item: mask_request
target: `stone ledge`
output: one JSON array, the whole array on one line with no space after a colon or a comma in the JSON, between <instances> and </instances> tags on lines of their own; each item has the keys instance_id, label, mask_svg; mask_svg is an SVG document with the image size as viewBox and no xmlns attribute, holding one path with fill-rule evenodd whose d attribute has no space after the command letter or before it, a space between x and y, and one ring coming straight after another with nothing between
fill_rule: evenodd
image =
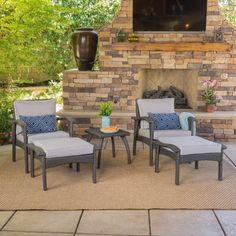
<instances>
[{"instance_id":1,"label":"stone ledge","mask_svg":"<svg viewBox=\"0 0 236 236\"><path fill-rule=\"evenodd\" d=\"M200 112L188 110L188 112L192 112L196 117L198 119L236 119L236 111L218 111L211 113L204 112ZM98 117L98 112L100 111L93 111L75 110L60 110L57 114L61 116L66 116L76 118L94 118ZM134 116L135 116L135 112L134 112L114 111L111 116L111 117L116 118L128 118ZM178 112L182 112L182 110L175 110Z\"/></svg>"}]
</instances>

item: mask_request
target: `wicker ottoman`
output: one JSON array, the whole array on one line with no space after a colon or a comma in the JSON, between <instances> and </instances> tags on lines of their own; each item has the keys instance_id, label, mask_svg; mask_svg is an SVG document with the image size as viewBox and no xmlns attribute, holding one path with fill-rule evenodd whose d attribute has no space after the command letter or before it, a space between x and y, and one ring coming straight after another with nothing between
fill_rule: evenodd
<instances>
[{"instance_id":1,"label":"wicker ottoman","mask_svg":"<svg viewBox=\"0 0 236 236\"><path fill-rule=\"evenodd\" d=\"M68 137L66 138L47 139L34 141L28 145L30 156L30 163L31 177L34 177L34 160L35 158L41 161L42 167L43 189L45 192L47 189L47 182L46 169L57 166L66 164L77 163L77 170L80 163L92 163L92 177L93 183L96 183L96 163L95 146L79 138Z\"/></svg>"},{"instance_id":2,"label":"wicker ottoman","mask_svg":"<svg viewBox=\"0 0 236 236\"><path fill-rule=\"evenodd\" d=\"M198 161L206 160L211 161L218 161L218 180L222 180L223 162L223 151L226 147L222 144L210 141L197 136L184 136L182 137L166 137L160 138L155 141L156 154L155 155L155 172L159 172L159 154L163 154L168 156L175 160L175 184L179 186L180 164L184 163L195 162L195 169L198 169Z\"/></svg>"}]
</instances>

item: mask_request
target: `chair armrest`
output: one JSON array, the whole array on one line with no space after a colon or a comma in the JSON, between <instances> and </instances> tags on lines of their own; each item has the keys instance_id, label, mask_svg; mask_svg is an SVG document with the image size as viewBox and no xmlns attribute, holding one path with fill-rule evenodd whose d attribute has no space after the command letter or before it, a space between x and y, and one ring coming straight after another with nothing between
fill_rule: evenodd
<instances>
[{"instance_id":1,"label":"chair armrest","mask_svg":"<svg viewBox=\"0 0 236 236\"><path fill-rule=\"evenodd\" d=\"M168 148L172 150L172 151L178 153L176 152L180 152L180 149L176 146L172 144L164 143L158 140L156 140L153 142L157 145L161 146L163 148Z\"/></svg>"},{"instance_id":2,"label":"chair armrest","mask_svg":"<svg viewBox=\"0 0 236 236\"><path fill-rule=\"evenodd\" d=\"M24 121L20 120L14 120L12 121L13 125L18 125L22 128L26 128L26 123Z\"/></svg>"},{"instance_id":3,"label":"chair armrest","mask_svg":"<svg viewBox=\"0 0 236 236\"><path fill-rule=\"evenodd\" d=\"M196 135L196 118L194 117L188 117L189 130L191 130L191 135L194 136Z\"/></svg>"},{"instance_id":4,"label":"chair armrest","mask_svg":"<svg viewBox=\"0 0 236 236\"><path fill-rule=\"evenodd\" d=\"M68 126L68 131L71 137L73 136L73 125L77 123L78 123L76 119L75 118L67 117L63 117L57 116L56 119L57 117L57 121L66 121Z\"/></svg>"},{"instance_id":5,"label":"chair armrest","mask_svg":"<svg viewBox=\"0 0 236 236\"><path fill-rule=\"evenodd\" d=\"M149 124L154 122L153 121L150 117L130 117L135 121L145 121L149 123Z\"/></svg>"}]
</instances>

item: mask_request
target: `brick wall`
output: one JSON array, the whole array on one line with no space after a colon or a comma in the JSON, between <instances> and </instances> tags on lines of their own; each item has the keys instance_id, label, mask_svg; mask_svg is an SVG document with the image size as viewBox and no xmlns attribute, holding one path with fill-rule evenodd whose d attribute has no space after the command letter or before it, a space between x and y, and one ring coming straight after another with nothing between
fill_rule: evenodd
<instances>
[{"instance_id":1,"label":"brick wall","mask_svg":"<svg viewBox=\"0 0 236 236\"><path fill-rule=\"evenodd\" d=\"M198 33L138 33L141 42L212 42L214 37L214 31L220 27L222 27L224 34L224 40L230 44L231 50L228 52L216 52L212 51L208 52L199 52L194 51L186 52L163 52L147 50L117 50L113 48L116 43L116 33L119 28L123 29L128 33L132 33L132 0L123 0L118 13L113 22L104 27L99 33L100 43L100 62L101 66L100 71L94 72L81 72L74 70L64 72L64 108L73 110L82 109L89 110L98 108L98 102L106 100L113 100L117 101L115 109L120 110L133 111L138 92L138 73L141 68L150 69L199 69L199 81L211 78L218 80L217 97L220 101L217 105L218 110L236 110L236 96L236 31L223 18L220 13L217 0L208 0L207 23L206 31ZM199 86L198 107L200 111L203 107L203 103L200 96L200 84Z\"/></svg>"}]
</instances>

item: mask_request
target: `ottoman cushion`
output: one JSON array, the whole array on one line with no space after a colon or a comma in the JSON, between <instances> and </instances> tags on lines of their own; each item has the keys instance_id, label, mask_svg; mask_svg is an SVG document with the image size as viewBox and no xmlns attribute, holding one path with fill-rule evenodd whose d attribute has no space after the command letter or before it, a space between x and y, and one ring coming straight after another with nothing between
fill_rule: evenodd
<instances>
[{"instance_id":1,"label":"ottoman cushion","mask_svg":"<svg viewBox=\"0 0 236 236\"><path fill-rule=\"evenodd\" d=\"M36 140L32 142L34 145L39 147L43 149L46 155L46 158L53 158L60 157L73 156L84 155L93 153L94 146L91 144L79 138L68 137L68 138L45 139L43 140Z\"/></svg>"},{"instance_id":2,"label":"ottoman cushion","mask_svg":"<svg viewBox=\"0 0 236 236\"><path fill-rule=\"evenodd\" d=\"M169 144L172 144L176 146L180 149L180 155L202 154L205 153L220 153L222 148L222 146L221 144L210 141L197 136L192 136L188 137L167 137L159 138L158 140L161 142Z\"/></svg>"}]
</instances>

